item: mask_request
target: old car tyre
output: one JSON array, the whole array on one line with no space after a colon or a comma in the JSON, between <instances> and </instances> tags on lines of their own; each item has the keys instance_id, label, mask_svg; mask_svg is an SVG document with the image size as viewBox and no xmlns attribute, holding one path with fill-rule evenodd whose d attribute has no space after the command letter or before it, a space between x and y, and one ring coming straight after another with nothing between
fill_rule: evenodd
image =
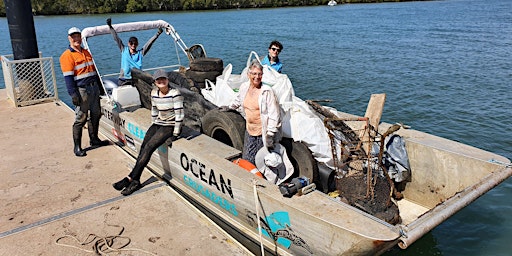
<instances>
[{"instance_id":1,"label":"old car tyre","mask_svg":"<svg viewBox=\"0 0 512 256\"><path fill-rule=\"evenodd\" d=\"M290 138L283 138L280 143L286 148L286 151L294 167L295 171L294 175L291 177L305 176L310 179L311 183L319 183L319 171L317 163L308 147L304 143L300 142L294 141Z\"/></svg>"},{"instance_id":2,"label":"old car tyre","mask_svg":"<svg viewBox=\"0 0 512 256\"><path fill-rule=\"evenodd\" d=\"M173 72L168 72L168 76L169 82L170 82L177 85L182 88L186 88L188 89L194 86L194 85L193 81L191 81L183 74L178 72L172 71Z\"/></svg>"},{"instance_id":3,"label":"old car tyre","mask_svg":"<svg viewBox=\"0 0 512 256\"><path fill-rule=\"evenodd\" d=\"M133 68L131 71L132 73L133 85L137 88L141 102L141 104L143 107L151 110L151 98L150 94L153 88L153 79L151 74L145 71L138 69ZM195 92L199 92L201 88L196 86L196 84L191 79L187 79L185 75L181 73L172 71L167 73L167 75L172 88L184 88L190 90L194 90Z\"/></svg>"},{"instance_id":4,"label":"old car tyre","mask_svg":"<svg viewBox=\"0 0 512 256\"><path fill-rule=\"evenodd\" d=\"M223 72L215 71L209 71L205 72L199 71L187 70L185 74L187 78L189 78L195 82L205 82L205 79L212 80L210 81L215 82L217 76L221 75L222 73Z\"/></svg>"},{"instance_id":5,"label":"old car tyre","mask_svg":"<svg viewBox=\"0 0 512 256\"><path fill-rule=\"evenodd\" d=\"M222 72L224 68L222 59L218 58L199 58L192 61L191 61L189 66L191 71L202 71L200 72L217 71Z\"/></svg>"},{"instance_id":6,"label":"old car tyre","mask_svg":"<svg viewBox=\"0 0 512 256\"><path fill-rule=\"evenodd\" d=\"M202 129L203 133L213 138L237 149L242 151L243 147L245 130L245 120L238 112L230 111L221 111L217 109L212 109L205 114L201 120L202 124Z\"/></svg>"},{"instance_id":7,"label":"old car tyre","mask_svg":"<svg viewBox=\"0 0 512 256\"><path fill-rule=\"evenodd\" d=\"M195 87L199 89L203 89L206 88L206 83L204 82L194 82Z\"/></svg>"}]
</instances>

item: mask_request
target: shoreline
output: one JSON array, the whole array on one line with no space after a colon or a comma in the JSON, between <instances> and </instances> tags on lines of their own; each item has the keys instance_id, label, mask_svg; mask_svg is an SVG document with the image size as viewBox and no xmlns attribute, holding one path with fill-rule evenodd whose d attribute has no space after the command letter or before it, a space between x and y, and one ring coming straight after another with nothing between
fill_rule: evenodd
<instances>
[{"instance_id":1,"label":"shoreline","mask_svg":"<svg viewBox=\"0 0 512 256\"><path fill-rule=\"evenodd\" d=\"M233 3L225 1L215 2L207 4L184 1L179 6L172 3L166 3L156 6L129 5L127 4L119 6L108 6L108 2L104 5L91 8L88 0L84 0L82 6L70 6L66 9L52 10L52 5L44 3L40 3L32 6L32 10L33 16L50 16L73 15L115 14L145 13L146 12L173 12L196 11L212 11L225 10L248 9L266 9L275 8L298 7L327 6L330 0L311 0L306 3L302 1L278 1L274 0L260 4L255 4L254 2L250 2L243 4L239 2ZM338 0L336 5L355 4L389 3L410 2L435 1L437 0ZM0 4L0 17L6 17L5 5L3 1Z\"/></svg>"}]
</instances>

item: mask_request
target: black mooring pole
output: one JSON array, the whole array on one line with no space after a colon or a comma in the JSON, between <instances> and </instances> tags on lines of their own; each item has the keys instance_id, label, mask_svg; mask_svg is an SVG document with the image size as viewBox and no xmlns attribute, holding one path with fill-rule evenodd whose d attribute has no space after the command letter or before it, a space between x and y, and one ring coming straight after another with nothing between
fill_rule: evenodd
<instances>
[{"instance_id":1,"label":"black mooring pole","mask_svg":"<svg viewBox=\"0 0 512 256\"><path fill-rule=\"evenodd\" d=\"M4 0L5 7L11 40L14 58L15 60L30 59L39 57L37 42L30 0Z\"/></svg>"}]
</instances>

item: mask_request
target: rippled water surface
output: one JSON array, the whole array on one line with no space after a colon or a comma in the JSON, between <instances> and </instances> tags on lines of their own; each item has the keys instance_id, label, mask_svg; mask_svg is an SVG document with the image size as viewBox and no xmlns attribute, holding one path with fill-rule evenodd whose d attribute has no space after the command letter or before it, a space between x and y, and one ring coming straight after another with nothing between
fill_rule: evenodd
<instances>
[{"instance_id":1,"label":"rippled water surface","mask_svg":"<svg viewBox=\"0 0 512 256\"><path fill-rule=\"evenodd\" d=\"M233 63L235 72L241 71L251 50L264 54L270 41L276 39L285 45L281 57L285 65L283 72L288 74L299 97L306 99L332 99L330 105L342 111L363 115L371 93L387 93L387 99L382 120L389 123L402 122L417 129L474 146L512 158L511 98L512 70L512 0L448 0L439 1L375 4L359 4L311 7L197 12L36 17L34 19L39 49L45 57L51 56L55 60L60 97L69 102L59 67L58 58L67 45L66 32L70 26L86 27L104 24L106 17L112 17L114 23L119 22L162 19L172 23L187 45L201 42L206 48L209 56L222 58L225 63ZM404 251L398 249L391 251L388 255L511 255L512 247L512 181L509 179L443 223ZM108 36L93 53L103 73L114 73L118 71L119 55L113 40ZM0 55L12 53L6 18L0 18ZM145 63L165 63L168 51L156 44L146 58ZM137 35L141 44L154 33L148 31ZM5 87L1 75L0 88Z\"/></svg>"}]
</instances>

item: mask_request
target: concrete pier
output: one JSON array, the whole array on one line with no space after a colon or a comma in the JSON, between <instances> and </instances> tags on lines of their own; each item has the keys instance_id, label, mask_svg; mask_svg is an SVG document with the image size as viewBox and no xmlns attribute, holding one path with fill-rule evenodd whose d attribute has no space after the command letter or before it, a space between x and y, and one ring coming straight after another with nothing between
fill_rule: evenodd
<instances>
[{"instance_id":1,"label":"concrete pier","mask_svg":"<svg viewBox=\"0 0 512 256\"><path fill-rule=\"evenodd\" d=\"M87 156L78 158L73 154L72 125L74 114L63 102L53 102L17 108L7 98L5 89L0 89L0 210L0 255L93 255L93 245L102 238L113 237L113 249L126 244L123 248L113 251L104 246L109 255L252 255L247 250L184 200L165 183L145 171L140 182L146 183L142 189L127 197L112 188L111 184L128 174L135 160L114 145L93 149L87 148L89 140L85 130L82 145L86 147Z\"/></svg>"}]
</instances>

